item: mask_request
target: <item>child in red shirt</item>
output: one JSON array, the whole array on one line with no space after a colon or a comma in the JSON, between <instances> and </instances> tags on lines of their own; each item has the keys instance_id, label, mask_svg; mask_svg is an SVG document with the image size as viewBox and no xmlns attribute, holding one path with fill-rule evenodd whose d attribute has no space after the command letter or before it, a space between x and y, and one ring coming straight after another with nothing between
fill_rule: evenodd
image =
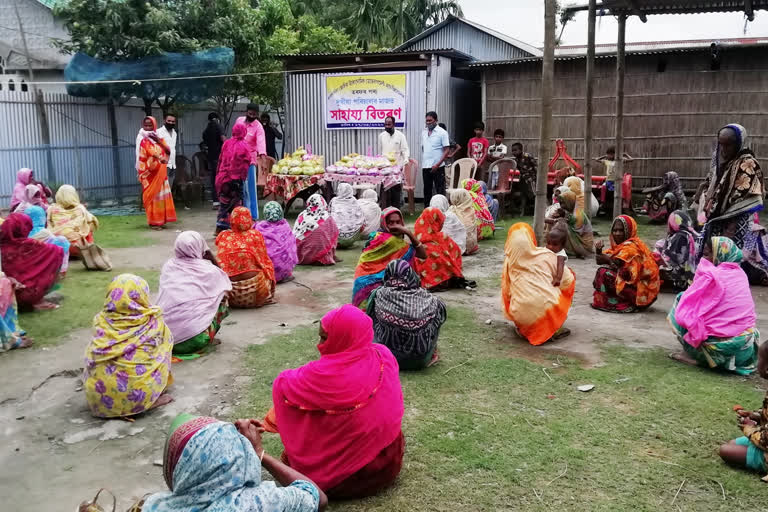
<instances>
[{"instance_id":1,"label":"child in red shirt","mask_svg":"<svg viewBox=\"0 0 768 512\"><path fill-rule=\"evenodd\" d=\"M476 176L484 179L485 168L484 168L488 155L489 142L483 135L485 127L483 122L476 122L474 129L475 137L469 139L467 149L468 157L474 159L478 165L478 171Z\"/></svg>"}]
</instances>

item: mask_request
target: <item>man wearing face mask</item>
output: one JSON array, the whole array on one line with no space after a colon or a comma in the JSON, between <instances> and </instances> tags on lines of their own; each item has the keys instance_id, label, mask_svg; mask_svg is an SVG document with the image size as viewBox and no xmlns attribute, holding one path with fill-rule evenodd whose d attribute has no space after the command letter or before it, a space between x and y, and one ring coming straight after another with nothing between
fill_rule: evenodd
<instances>
[{"instance_id":1,"label":"man wearing face mask","mask_svg":"<svg viewBox=\"0 0 768 512\"><path fill-rule=\"evenodd\" d=\"M237 118L235 124L243 124L246 128L246 134L244 141L250 150L251 156L250 165L247 177L244 184L244 204L250 211L253 219L258 219L257 179L258 160L259 156L266 155L266 142L264 128L259 118L259 108L257 104L249 103L246 108L246 115Z\"/></svg>"},{"instance_id":2,"label":"man wearing face mask","mask_svg":"<svg viewBox=\"0 0 768 512\"><path fill-rule=\"evenodd\" d=\"M156 131L157 135L162 139L163 139L170 149L169 159L167 165L167 173L169 185L172 191L176 173L176 150L177 134L176 125L177 121L175 116L170 114L165 117L163 126Z\"/></svg>"},{"instance_id":3,"label":"man wearing face mask","mask_svg":"<svg viewBox=\"0 0 768 512\"><path fill-rule=\"evenodd\" d=\"M450 140L447 132L437 124L438 118L436 112L427 112L425 120L426 127L422 134L422 173L424 185L424 204L429 206L433 192L433 185L436 194L445 195L446 188L445 179L445 161L450 150Z\"/></svg>"},{"instance_id":4,"label":"man wearing face mask","mask_svg":"<svg viewBox=\"0 0 768 512\"><path fill-rule=\"evenodd\" d=\"M398 165L403 166L407 164L410 157L409 148L405 135L400 131L395 128L395 118L391 116L385 117L384 127L384 131L379 134L379 152L381 155L388 156L392 155ZM398 184L390 188L385 195L385 202L387 206L400 207L402 194L402 184Z\"/></svg>"}]
</instances>

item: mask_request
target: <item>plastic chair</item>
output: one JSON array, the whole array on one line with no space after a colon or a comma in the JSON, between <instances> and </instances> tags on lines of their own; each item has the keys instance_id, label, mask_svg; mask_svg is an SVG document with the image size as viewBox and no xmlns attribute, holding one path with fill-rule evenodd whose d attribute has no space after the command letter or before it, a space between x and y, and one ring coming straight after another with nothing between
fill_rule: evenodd
<instances>
[{"instance_id":1,"label":"plastic chair","mask_svg":"<svg viewBox=\"0 0 768 512\"><path fill-rule=\"evenodd\" d=\"M499 208L502 215L505 210L506 198L512 194L510 176L513 170L517 170L517 162L515 158L502 158L492 164L489 170L489 175L493 175L496 170L498 174L497 186L489 190L489 194L493 197L499 199Z\"/></svg>"},{"instance_id":2,"label":"plastic chair","mask_svg":"<svg viewBox=\"0 0 768 512\"><path fill-rule=\"evenodd\" d=\"M463 180L472 178L473 180L477 169L477 162L471 158L462 158L453 163L451 171L451 179L447 188L457 188ZM456 174L456 168L458 165L459 171L458 180L456 184L454 184L453 176Z\"/></svg>"},{"instance_id":3,"label":"plastic chair","mask_svg":"<svg viewBox=\"0 0 768 512\"><path fill-rule=\"evenodd\" d=\"M409 213L414 216L415 213L415 189L417 178L417 171L419 167L419 163L415 159L410 159L403 169L405 183L402 187L408 196L408 203Z\"/></svg>"}]
</instances>

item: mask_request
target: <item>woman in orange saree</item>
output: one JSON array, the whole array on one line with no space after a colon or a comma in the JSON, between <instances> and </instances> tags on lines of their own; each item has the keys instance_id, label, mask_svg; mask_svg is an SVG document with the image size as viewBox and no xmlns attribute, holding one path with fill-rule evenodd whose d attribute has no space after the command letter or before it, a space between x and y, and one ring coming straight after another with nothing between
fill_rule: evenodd
<instances>
[{"instance_id":1,"label":"woman in orange saree","mask_svg":"<svg viewBox=\"0 0 768 512\"><path fill-rule=\"evenodd\" d=\"M144 119L142 128L139 133L140 142L137 148L137 168L139 180L142 186L142 199L149 226L155 229L160 229L166 222L175 222L177 219L167 175L167 165L170 149L164 141L156 134L157 122L153 117L147 115Z\"/></svg>"}]
</instances>

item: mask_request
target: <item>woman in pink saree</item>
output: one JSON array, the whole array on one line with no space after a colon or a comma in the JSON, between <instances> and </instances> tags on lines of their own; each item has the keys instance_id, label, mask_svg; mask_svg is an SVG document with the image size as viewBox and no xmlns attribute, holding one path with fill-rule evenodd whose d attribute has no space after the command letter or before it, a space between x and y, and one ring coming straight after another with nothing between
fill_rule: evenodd
<instances>
[{"instance_id":1,"label":"woman in pink saree","mask_svg":"<svg viewBox=\"0 0 768 512\"><path fill-rule=\"evenodd\" d=\"M374 335L371 318L353 305L345 305L326 314L320 324L319 360L313 361L299 368L283 371L273 383L273 407L265 421L266 430L279 432L285 449L283 460L296 470L305 474L332 498L343 499L370 496L393 483L401 469L405 443L401 428L404 406L397 361L386 346L372 343Z\"/></svg>"}]
</instances>

